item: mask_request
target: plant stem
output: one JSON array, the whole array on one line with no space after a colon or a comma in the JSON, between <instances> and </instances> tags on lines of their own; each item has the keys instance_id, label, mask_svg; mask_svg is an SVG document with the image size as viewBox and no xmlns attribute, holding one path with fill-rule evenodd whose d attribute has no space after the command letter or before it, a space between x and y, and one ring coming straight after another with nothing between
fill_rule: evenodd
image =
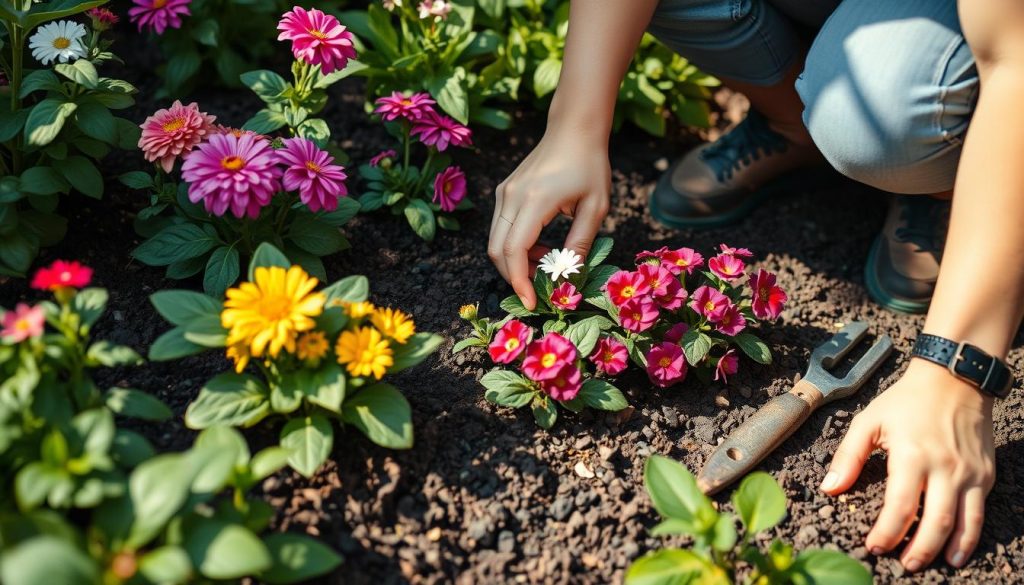
<instances>
[{"instance_id":1,"label":"plant stem","mask_svg":"<svg viewBox=\"0 0 1024 585\"><path fill-rule=\"evenodd\" d=\"M421 170L422 171L413 190L413 194L418 194L423 187L432 165L436 152L432 147L429 151L427 159Z\"/></svg>"},{"instance_id":2,"label":"plant stem","mask_svg":"<svg viewBox=\"0 0 1024 585\"><path fill-rule=\"evenodd\" d=\"M403 164L401 180L404 188L410 162L411 138L410 134L412 129L408 123L403 121Z\"/></svg>"},{"instance_id":3,"label":"plant stem","mask_svg":"<svg viewBox=\"0 0 1024 585\"><path fill-rule=\"evenodd\" d=\"M16 114L21 108L21 100L20 95L23 76L23 56L24 32L18 25L11 23L9 27L9 38L12 52L11 77L9 81L11 94L11 112ZM14 175L20 176L22 172L22 156L20 140L17 136L13 139L14 145L12 152L12 170Z\"/></svg>"}]
</instances>

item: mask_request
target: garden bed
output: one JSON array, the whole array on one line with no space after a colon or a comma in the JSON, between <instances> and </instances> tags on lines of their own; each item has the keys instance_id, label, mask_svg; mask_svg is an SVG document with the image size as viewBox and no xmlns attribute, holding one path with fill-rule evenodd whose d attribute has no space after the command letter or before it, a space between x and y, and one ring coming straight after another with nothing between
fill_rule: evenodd
<instances>
[{"instance_id":1,"label":"garden bed","mask_svg":"<svg viewBox=\"0 0 1024 585\"><path fill-rule=\"evenodd\" d=\"M363 273L373 278L373 300L413 312L420 330L439 332L448 339L437 355L399 380L413 408L417 444L409 452L376 448L355 431L339 436L331 459L311 481L287 470L263 482L263 495L278 511L276 527L315 535L344 554L346 561L325 583L617 583L632 560L662 543L647 532L657 521L640 479L644 460L652 453L665 454L696 470L724 436L772 396L787 390L805 367L810 350L850 320L867 320L875 333L891 335L899 353L859 395L822 409L760 467L778 478L790 499L790 518L777 532L800 547L836 547L871 565L879 582L1017 583L1024 564L1024 463L1019 444L1024 437L1024 407L1019 391L995 405L998 480L988 501L986 526L975 557L959 572L944 565L907 577L894 554L878 559L867 554L862 541L878 511L884 487L885 460L876 456L850 494L836 501L815 489L854 414L897 378L923 319L884 312L868 300L862 284L862 262L884 215L884 200L864 188L844 183L775 200L733 229L687 233L657 228L646 211L646 194L666 162L696 142L695 137L661 141L627 129L613 140L613 207L605 227L620 243L610 262L625 266L636 250L664 245L708 250L723 241L753 248L764 267L775 272L792 299L781 321L764 336L777 356L771 367L746 362L728 386L702 387L695 378L669 390L653 390L644 377L627 377L620 384L634 408L618 413L587 412L562 418L551 432L539 430L528 413L488 405L477 382L488 362L476 349L453 357L451 344L469 331L457 314L458 306L482 299L481 314L496 316L509 289L490 264L485 251L494 188L541 137L544 116L524 113L512 132L479 130L474 150L458 154L478 210L462 216L464 230L425 244L402 222L386 215L361 216L344 228L355 248L324 260L331 278ZM94 267L96 284L110 289L112 318L102 322L100 336L145 351L166 327L147 300L154 291L181 286L162 277L163 271L133 262L127 252L140 241L132 229L132 217L147 201L111 179L103 202L77 196L62 201L62 212L69 217L69 233L61 245L45 250L38 264L57 258L78 259ZM181 415L204 381L224 367L221 356L209 354L180 362L104 372L102 383L134 386L155 393ZM382 128L363 115L359 82L344 82L325 115L344 148L359 161L390 145ZM260 104L247 92L206 92L194 97L223 123L239 124ZM178 417L171 422L137 428L161 449L185 449L194 437ZM160 104L150 98L159 80L128 74L141 88L141 104L128 116L139 121ZM21 280L0 280L0 304L11 307L17 299L36 297ZM142 168L141 154L108 158L108 173ZM1009 357L1016 377L1024 377L1024 359L1016 349ZM545 237L559 243L566 226L558 224ZM271 445L274 435L249 434L255 444Z\"/></svg>"}]
</instances>

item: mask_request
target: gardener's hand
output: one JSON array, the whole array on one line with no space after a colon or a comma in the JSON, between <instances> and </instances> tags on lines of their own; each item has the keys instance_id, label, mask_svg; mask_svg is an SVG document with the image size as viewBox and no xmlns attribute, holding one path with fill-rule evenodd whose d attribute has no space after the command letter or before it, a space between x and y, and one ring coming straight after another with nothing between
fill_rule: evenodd
<instances>
[{"instance_id":1,"label":"gardener's hand","mask_svg":"<svg viewBox=\"0 0 1024 585\"><path fill-rule=\"evenodd\" d=\"M501 274L512 286L526 308L533 309L537 303L530 276L530 267L547 251L536 243L542 228L560 214L570 217L573 222L565 244L585 258L608 211L611 177L606 141L592 144L574 129L563 130L549 127L544 138L511 175L497 187L495 208L488 248L488 254Z\"/></svg>"},{"instance_id":2,"label":"gardener's hand","mask_svg":"<svg viewBox=\"0 0 1024 585\"><path fill-rule=\"evenodd\" d=\"M977 545L983 523L985 500L994 482L995 472L992 415L993 400L972 386L955 378L943 367L915 358L899 381L876 399L854 419L820 488L831 496L842 493L854 483L872 451L877 448L888 451L888 479L882 511L866 539L866 547L877 556L898 546L918 514L921 495L925 494L923 512L915 534L902 553L901 561L908 571L917 571L929 564L945 546L945 557L952 566L961 567Z\"/></svg>"}]
</instances>

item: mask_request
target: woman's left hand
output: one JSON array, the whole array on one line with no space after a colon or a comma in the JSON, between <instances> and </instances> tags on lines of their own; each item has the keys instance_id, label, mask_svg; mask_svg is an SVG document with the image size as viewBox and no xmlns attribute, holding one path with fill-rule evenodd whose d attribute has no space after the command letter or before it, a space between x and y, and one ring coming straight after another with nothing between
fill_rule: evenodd
<instances>
[{"instance_id":1,"label":"woman's left hand","mask_svg":"<svg viewBox=\"0 0 1024 585\"><path fill-rule=\"evenodd\" d=\"M911 572L920 570L933 561L945 544L945 557L952 566L961 567L977 545L983 524L985 501L995 479L994 446L992 415L993 400L971 385L956 378L940 366L915 359L898 382L878 397L854 419L832 462L820 489L831 495L841 494L852 486L874 449L884 449L888 454L888 478L882 511L866 539L866 547L875 555L884 554L898 546L916 519L924 492L923 512L915 534L902 553L901 562Z\"/></svg>"}]
</instances>

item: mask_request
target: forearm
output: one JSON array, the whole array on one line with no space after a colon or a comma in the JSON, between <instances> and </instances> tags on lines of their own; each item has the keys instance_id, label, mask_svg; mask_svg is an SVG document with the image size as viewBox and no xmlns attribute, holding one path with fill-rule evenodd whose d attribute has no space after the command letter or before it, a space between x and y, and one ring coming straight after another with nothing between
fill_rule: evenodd
<instances>
[{"instance_id":1,"label":"forearm","mask_svg":"<svg viewBox=\"0 0 1024 585\"><path fill-rule=\"evenodd\" d=\"M615 103L621 81L658 3L658 0L572 0L570 10L570 17L562 69L558 87L553 98L549 115L549 127L555 125L561 128L606 140L610 132Z\"/></svg>"}]
</instances>

